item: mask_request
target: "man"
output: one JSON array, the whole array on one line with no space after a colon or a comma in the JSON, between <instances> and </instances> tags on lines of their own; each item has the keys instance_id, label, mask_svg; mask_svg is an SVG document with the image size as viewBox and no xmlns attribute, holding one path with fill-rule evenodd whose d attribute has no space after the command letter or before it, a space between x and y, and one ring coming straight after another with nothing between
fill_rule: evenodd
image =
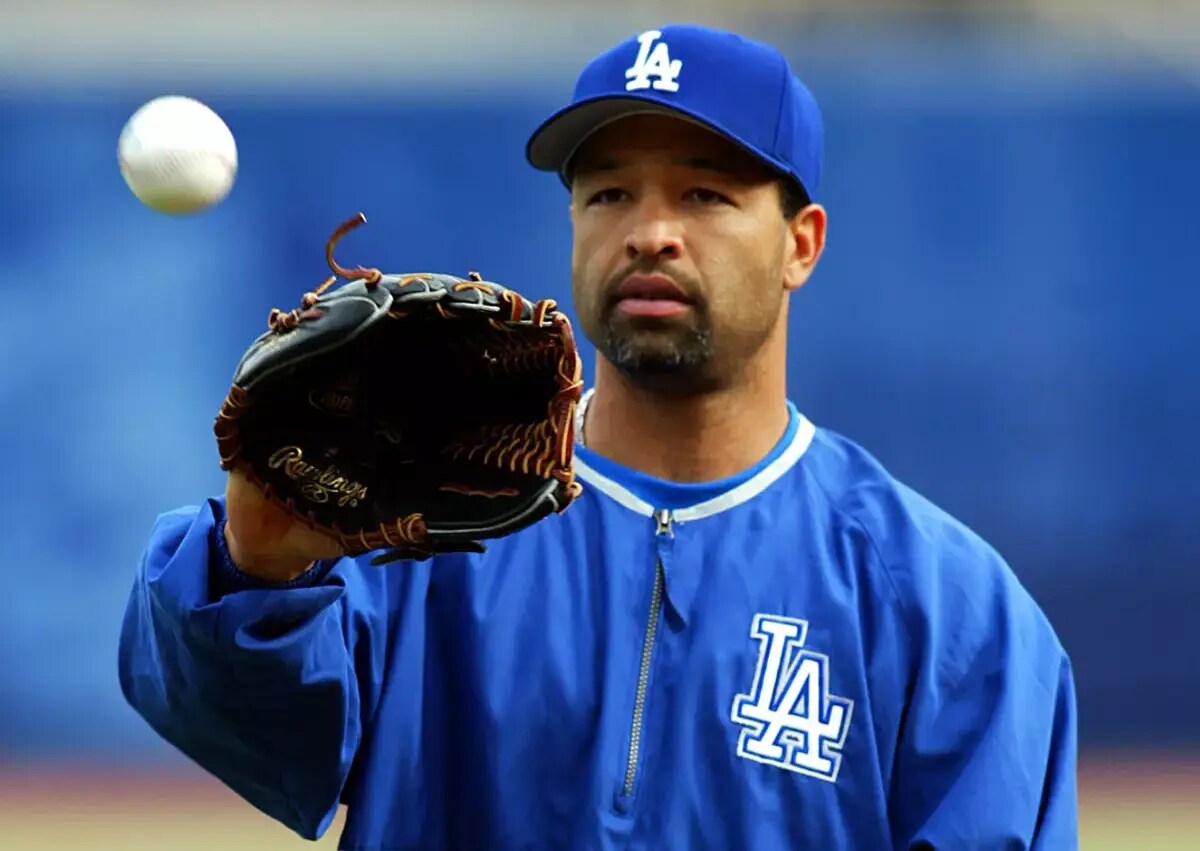
<instances>
[{"instance_id":1,"label":"man","mask_svg":"<svg viewBox=\"0 0 1200 851\"><path fill-rule=\"evenodd\" d=\"M809 279L823 250L827 212L816 202L823 141L818 107L778 52L733 33L675 25L627 39L584 69L572 104L537 129L527 151L533 166L559 174L568 187L574 228L573 293L581 327L599 350L594 386L580 410L577 462L584 493L569 510L474 552L380 567L339 555L331 541L292 523L235 475L224 497L160 517L136 577L122 636L119 673L126 696L155 729L253 804L308 838L323 834L341 801L349 806L342 848L797 849L1066 849L1076 847L1074 694L1069 660L1047 621L1000 556L975 534L893 478L863 448L808 421L786 397L785 364L788 295Z\"/></svg>"}]
</instances>

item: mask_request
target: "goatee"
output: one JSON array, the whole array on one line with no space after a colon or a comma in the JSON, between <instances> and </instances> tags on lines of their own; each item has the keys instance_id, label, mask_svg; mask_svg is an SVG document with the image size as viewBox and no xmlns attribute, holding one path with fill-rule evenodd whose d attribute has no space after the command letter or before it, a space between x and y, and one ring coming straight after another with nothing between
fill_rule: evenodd
<instances>
[{"instance_id":1,"label":"goatee","mask_svg":"<svg viewBox=\"0 0 1200 851\"><path fill-rule=\"evenodd\" d=\"M631 383L649 388L687 393L695 392L707 383L704 378L712 353L710 332L703 328L678 329L674 332L661 332L660 338L650 341L639 341L636 333L620 333L610 325L607 329L600 350L607 360Z\"/></svg>"}]
</instances>

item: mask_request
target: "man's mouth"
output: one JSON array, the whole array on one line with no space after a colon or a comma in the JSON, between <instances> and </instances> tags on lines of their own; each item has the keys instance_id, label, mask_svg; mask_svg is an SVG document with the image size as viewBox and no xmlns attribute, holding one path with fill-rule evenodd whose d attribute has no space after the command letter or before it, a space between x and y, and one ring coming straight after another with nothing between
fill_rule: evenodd
<instances>
[{"instance_id":1,"label":"man's mouth","mask_svg":"<svg viewBox=\"0 0 1200 851\"><path fill-rule=\"evenodd\" d=\"M646 317L665 317L682 313L690 308L692 301L678 285L668 277L663 275L645 275L635 274L626 278L617 291L616 310L629 316Z\"/></svg>"}]
</instances>

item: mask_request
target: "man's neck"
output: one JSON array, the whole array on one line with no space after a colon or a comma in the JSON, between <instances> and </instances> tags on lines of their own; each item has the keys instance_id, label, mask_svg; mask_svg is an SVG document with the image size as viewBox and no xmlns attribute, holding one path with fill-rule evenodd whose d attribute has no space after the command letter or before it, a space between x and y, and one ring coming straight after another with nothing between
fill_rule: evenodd
<instances>
[{"instance_id":1,"label":"man's neck","mask_svg":"<svg viewBox=\"0 0 1200 851\"><path fill-rule=\"evenodd\" d=\"M728 478L753 466L766 457L785 433L789 419L784 382L764 375L712 393L698 396L674 397L637 387L601 358L598 363L596 387L587 409L584 430L586 446L618 464L665 480L681 482L705 482Z\"/></svg>"}]
</instances>

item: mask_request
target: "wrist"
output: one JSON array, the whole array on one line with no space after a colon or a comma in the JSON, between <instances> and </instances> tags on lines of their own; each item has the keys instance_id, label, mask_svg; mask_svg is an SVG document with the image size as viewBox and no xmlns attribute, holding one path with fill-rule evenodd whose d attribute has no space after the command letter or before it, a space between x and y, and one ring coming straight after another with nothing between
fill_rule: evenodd
<instances>
[{"instance_id":1,"label":"wrist","mask_svg":"<svg viewBox=\"0 0 1200 851\"><path fill-rule=\"evenodd\" d=\"M251 577L271 583L287 583L302 576L311 570L316 563L312 560L287 556L275 556L253 555L244 551L239 545L230 523L226 520L222 525L221 538L229 560L238 571Z\"/></svg>"}]
</instances>

